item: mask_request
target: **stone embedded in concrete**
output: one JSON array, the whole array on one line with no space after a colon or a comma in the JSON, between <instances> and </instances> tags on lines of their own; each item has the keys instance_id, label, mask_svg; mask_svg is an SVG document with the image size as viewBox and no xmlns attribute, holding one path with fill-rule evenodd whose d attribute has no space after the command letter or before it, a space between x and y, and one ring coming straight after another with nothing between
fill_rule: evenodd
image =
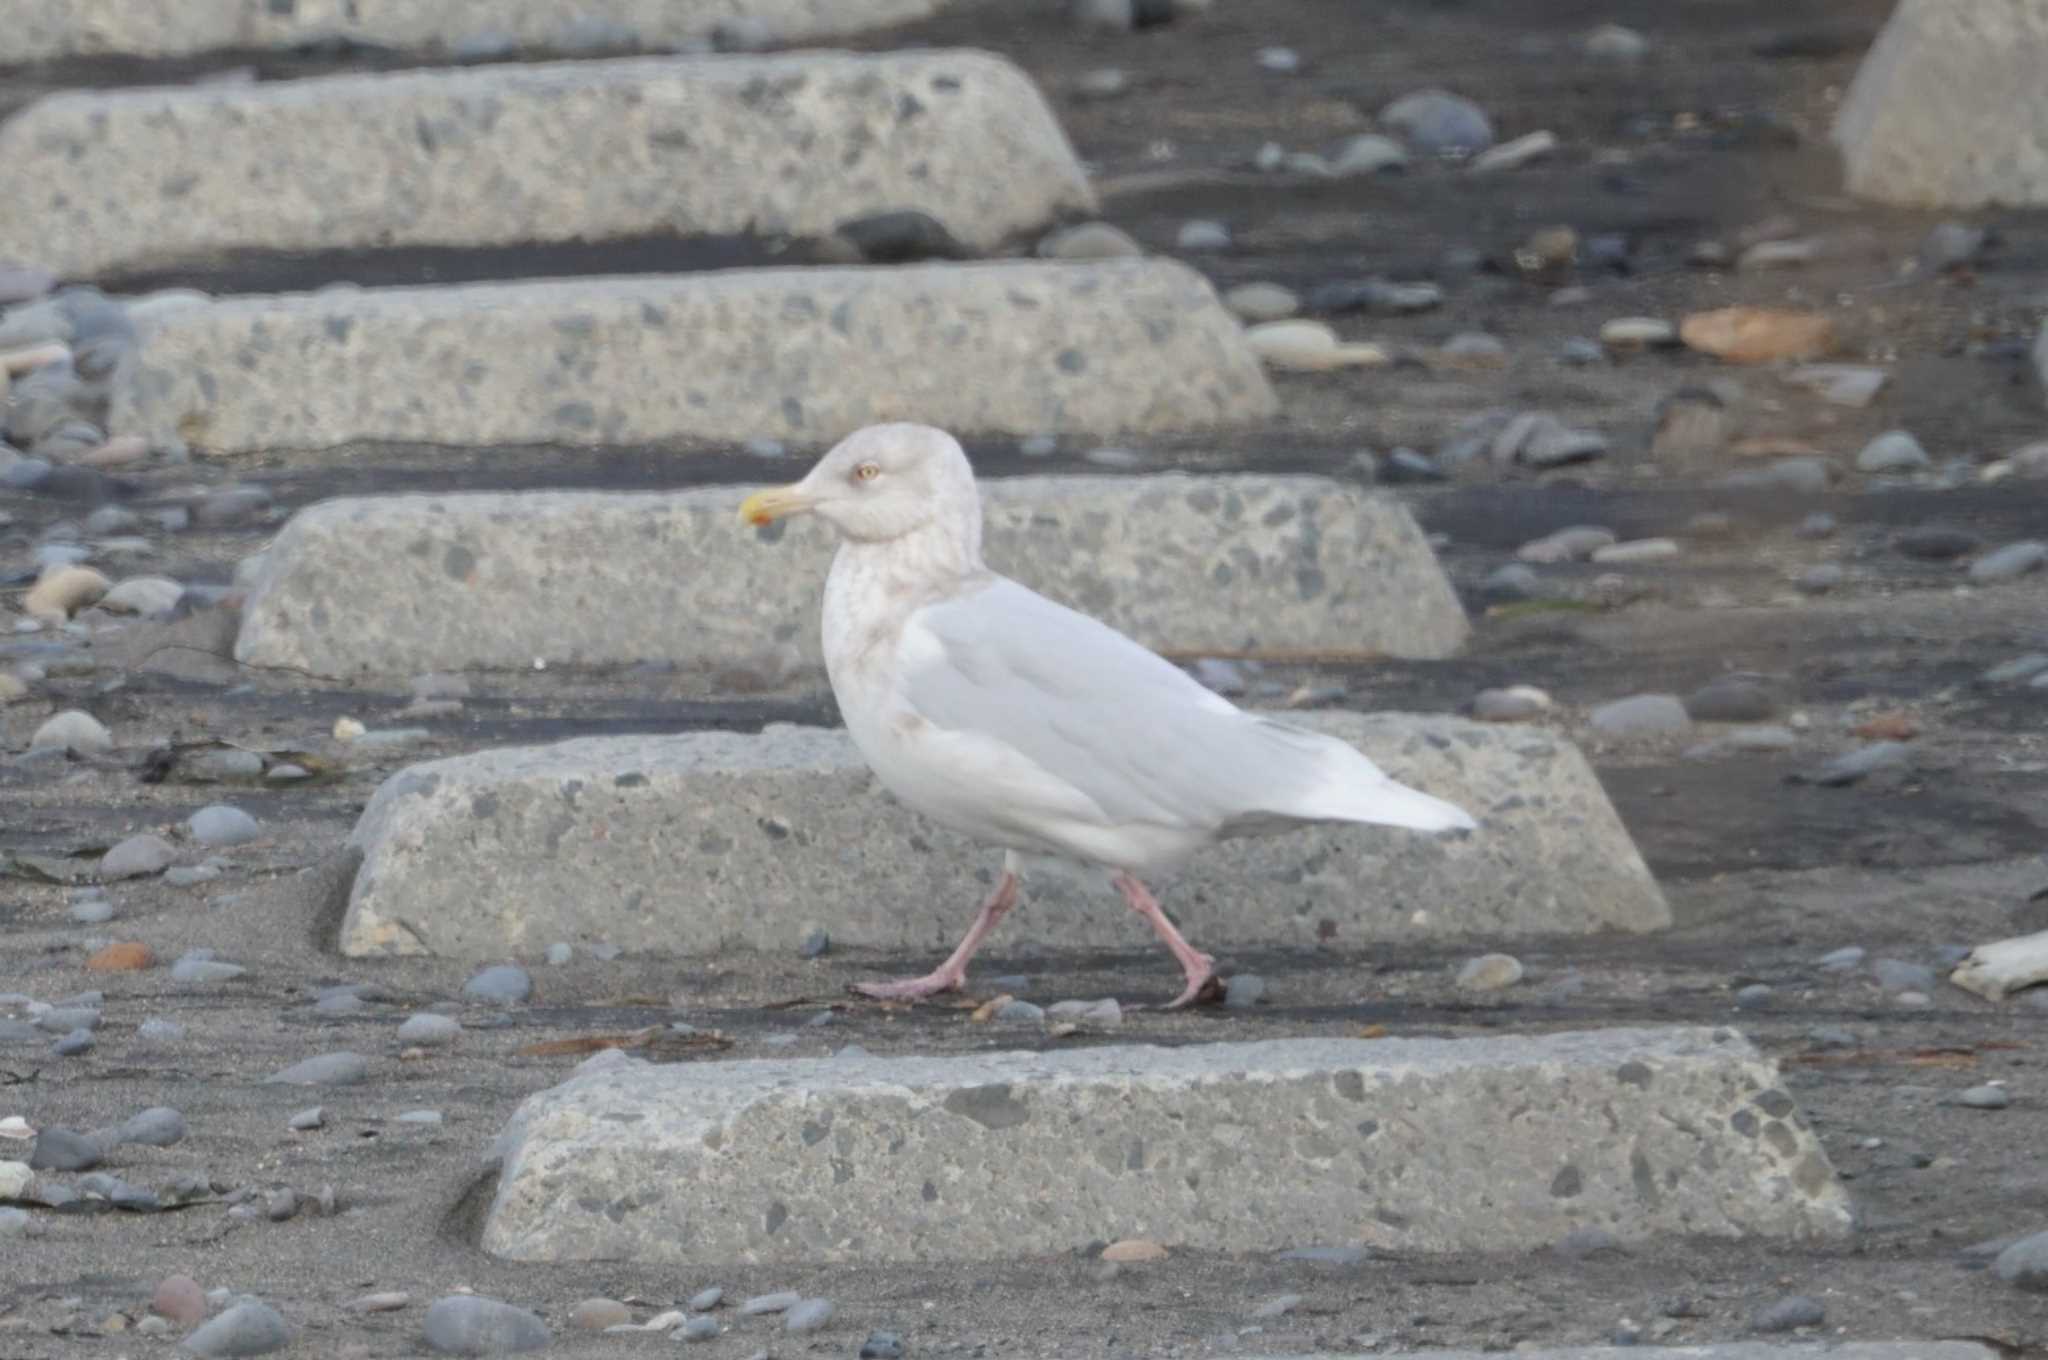
<instances>
[{"instance_id":1,"label":"stone embedded in concrete","mask_svg":"<svg viewBox=\"0 0 2048 1360\"><path fill-rule=\"evenodd\" d=\"M491 56L534 51L655 50L711 41L738 19L779 44L843 35L924 18L937 11L939 0L581 0L236 0L9 0L0 32L0 65L107 55L161 60L218 51L279 50L338 41L414 53Z\"/></svg>"},{"instance_id":2,"label":"stone embedded in concrete","mask_svg":"<svg viewBox=\"0 0 2048 1360\"><path fill-rule=\"evenodd\" d=\"M1915 1342L1873 1342L1845 1341L1813 1344L1742 1341L1677 1347L1643 1346L1583 1346L1514 1350L1515 1360L1999 1360L1999 1353L1978 1343L1953 1341ZM1284 1360L1498 1360L1502 1352L1440 1351L1374 1352L1353 1356L1323 1354L1309 1357L1287 1356ZM1250 1356L1244 1360L1283 1360L1280 1356Z\"/></svg>"},{"instance_id":3,"label":"stone embedded in concrete","mask_svg":"<svg viewBox=\"0 0 2048 1360\"><path fill-rule=\"evenodd\" d=\"M1330 1242L1422 1253L1531 1249L1579 1228L1598 1227L1625 1242L1667 1235L1828 1240L1851 1229L1850 1203L1769 1062L1734 1031L1687 1028L1444 1040L1297 1039L1174 1047L1124 1046L935 1058L870 1056L658 1066L635 1061L574 1078L523 1103L500 1140L502 1171L481 1239L485 1251L514 1260L705 1264L986 1259L1070 1252L1089 1242L1140 1236L1173 1247L1242 1252Z\"/></svg>"},{"instance_id":4,"label":"stone embedded in concrete","mask_svg":"<svg viewBox=\"0 0 2048 1360\"><path fill-rule=\"evenodd\" d=\"M872 56L819 52L757 57L643 58L363 74L249 85L160 87L53 94L0 124L0 253L79 277L221 260L238 251L287 252L516 245L650 236L826 236L843 221L885 211L922 210L971 247L985 249L1095 203L1083 170L1037 87L1011 62L979 51L935 50Z\"/></svg>"},{"instance_id":5,"label":"stone embedded in concrete","mask_svg":"<svg viewBox=\"0 0 2048 1360\"><path fill-rule=\"evenodd\" d=\"M2011 208L2048 205L2048 100L2041 75L2048 67L2048 4L2042 0L1901 0L1865 59L1844 100L1833 134L1843 154L1849 192L1866 198L1913 207L1968 209L1994 205Z\"/></svg>"},{"instance_id":6,"label":"stone embedded in concrete","mask_svg":"<svg viewBox=\"0 0 2048 1360\"><path fill-rule=\"evenodd\" d=\"M658 494L494 493L333 500L301 510L280 532L253 578L234 655L239 662L335 678L406 677L432 671L550 668L671 663L676 686L698 692L763 691L823 681L818 612L835 540L829 527L809 518L786 522L768 542L736 517L745 487ZM1001 479L983 482L987 556L992 566L1165 652L1194 653L1250 650L1373 652L1420 659L1447 656L1468 636L1468 620L1413 518L1398 500L1320 477L1175 475Z\"/></svg>"},{"instance_id":7,"label":"stone embedded in concrete","mask_svg":"<svg viewBox=\"0 0 2048 1360\"><path fill-rule=\"evenodd\" d=\"M348 842L361 856L338 941L345 955L424 954L475 959L536 954L556 940L693 956L731 949L786 950L820 926L837 946L949 950L1000 862L1000 853L930 823L883 794L843 730L774 725L763 732L578 739L549 746L500 749L419 764L390 777L372 798ZM1460 804L1481 822L1476 834L1441 838L1376 827L1326 826L1222 843L1154 885L1179 924L1203 948L1352 946L1378 940L1659 930L1671 922L1664 899L1582 755L1554 734L1427 716L1307 712L1273 716L1349 739L1394 777ZM1151 938L1099 873L1048 861L1027 873L1024 910L1005 927L1006 938L1036 948L1144 947Z\"/></svg>"},{"instance_id":8,"label":"stone embedded in concrete","mask_svg":"<svg viewBox=\"0 0 2048 1360\"><path fill-rule=\"evenodd\" d=\"M1065 433L1104 436L1196 428L1268 418L1277 402L1239 327L1201 276L1172 261L1036 262L762 270L254 297L176 308L146 321L137 355L115 376L110 423L118 431L227 456L389 441L467 447L635 445L776 438L818 448L868 423L912 418L967 434Z\"/></svg>"}]
</instances>

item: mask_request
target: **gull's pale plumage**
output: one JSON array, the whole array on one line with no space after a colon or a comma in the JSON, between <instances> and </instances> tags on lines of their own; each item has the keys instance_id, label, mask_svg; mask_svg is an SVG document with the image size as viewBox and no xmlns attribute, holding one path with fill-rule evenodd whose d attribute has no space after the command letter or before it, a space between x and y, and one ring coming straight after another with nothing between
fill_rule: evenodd
<instances>
[{"instance_id":1,"label":"gull's pale plumage","mask_svg":"<svg viewBox=\"0 0 2048 1360\"><path fill-rule=\"evenodd\" d=\"M1112 869L1128 901L1159 931L1188 974L1187 1002L1208 982L1210 961L1183 942L1135 876L1167 870L1215 840L1321 822L1361 822L1430 831L1472 828L1472 819L1453 805L1400 785L1345 742L1246 713L1122 634L990 571L980 559L981 511L970 465L956 440L930 427L895 423L858 431L828 453L800 484L750 498L742 513L759 524L787 513L815 512L835 525L844 538L826 583L822 642L832 685L850 735L885 786L903 802L936 821L1012 852L1057 854ZM864 989L879 995L920 995L961 985L967 957L1015 898L1015 853L1000 884L954 957L928 978Z\"/></svg>"}]
</instances>

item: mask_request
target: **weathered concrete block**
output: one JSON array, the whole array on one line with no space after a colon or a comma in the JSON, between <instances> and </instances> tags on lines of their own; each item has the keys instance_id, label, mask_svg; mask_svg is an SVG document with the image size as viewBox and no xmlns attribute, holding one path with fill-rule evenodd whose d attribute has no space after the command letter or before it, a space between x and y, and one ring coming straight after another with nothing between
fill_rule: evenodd
<instances>
[{"instance_id":1,"label":"weathered concrete block","mask_svg":"<svg viewBox=\"0 0 2048 1360\"><path fill-rule=\"evenodd\" d=\"M1766 1060L1732 1030L1670 1029L1451 1040L1299 1039L1162 1048L1135 1046L938 1058L846 1058L620 1066L577 1077L527 1100L501 1138L502 1172L481 1240L485 1250L509 1259L725 1263L1002 1258L1070 1251L1092 1240L1144 1237L1169 1245L1241 1252L1345 1241L1414 1252L1499 1251L1548 1245L1576 1227L1596 1226L1629 1241L1665 1234L1824 1240L1850 1229L1850 1206L1825 1155Z\"/></svg>"},{"instance_id":2,"label":"weathered concrete block","mask_svg":"<svg viewBox=\"0 0 2048 1360\"><path fill-rule=\"evenodd\" d=\"M982 249L1094 202L1072 149L1034 84L1006 59L968 50L871 55L818 52L756 57L641 58L343 76L244 86L164 87L51 95L0 125L0 252L79 277L213 259L238 250L301 251L600 240L647 235L824 235L845 219L891 210L924 210L960 241Z\"/></svg>"},{"instance_id":3,"label":"weathered concrete block","mask_svg":"<svg viewBox=\"0 0 2048 1360\"><path fill-rule=\"evenodd\" d=\"M1277 401L1238 327L1202 277L1171 261L1156 260L769 270L261 297L173 308L146 320L137 354L116 372L110 421L115 430L231 455L392 440L454 446L653 444L772 436L820 446L869 423L913 417L967 434L1061 432L1099 435L1192 428L1270 417Z\"/></svg>"},{"instance_id":4,"label":"weathered concrete block","mask_svg":"<svg viewBox=\"0 0 2048 1360\"><path fill-rule=\"evenodd\" d=\"M787 950L817 925L843 945L950 949L1000 861L999 853L925 821L882 793L844 731L774 725L764 732L580 739L549 746L501 749L419 764L385 781L349 840L363 854L339 938L347 955L423 953L478 959L537 952L556 940L692 955L733 948ZM1665 901L1583 757L1555 735L1438 717L1319 712L1275 716L1349 739L1397 779L1460 804L1481 822L1477 834L1443 839L1372 827L1333 826L1220 844L1157 886L1178 922L1202 946L1314 946L1390 939L1656 930L1671 922ZM1015 938L1070 948L1136 946L1148 937L1102 875L1048 862L1030 873Z\"/></svg>"},{"instance_id":5,"label":"weathered concrete block","mask_svg":"<svg viewBox=\"0 0 2048 1360\"><path fill-rule=\"evenodd\" d=\"M2048 204L2048 87L2041 74L2048 69L2048 0L1900 0L1845 96L1835 129L1852 193L1879 201L1925 208L2021 207Z\"/></svg>"},{"instance_id":6,"label":"weathered concrete block","mask_svg":"<svg viewBox=\"0 0 2048 1360\"><path fill-rule=\"evenodd\" d=\"M658 50L709 41L736 18L750 22L757 32L783 44L841 35L929 17L942 0L290 0L6 0L0 11L0 65L102 55L162 59L226 50L276 50L337 40L410 52L446 55L497 55L513 51Z\"/></svg>"},{"instance_id":7,"label":"weathered concrete block","mask_svg":"<svg viewBox=\"0 0 2048 1360\"><path fill-rule=\"evenodd\" d=\"M235 658L248 665L296 669L325 677L408 676L429 670L530 669L537 656L558 667L673 662L678 684L701 692L768 689L823 680L817 616L835 539L828 527L806 518L765 543L735 515L745 487L664 494L525 493L344 499L317 504L292 517L268 551L247 599ZM1469 633L1465 614L1409 511L1397 500L1323 478L1168 474L1144 477L999 479L983 483L988 561L1033 588L1098 617L1159 651L1198 653L1249 649L1371 651L1421 659L1451 654Z\"/></svg>"}]
</instances>

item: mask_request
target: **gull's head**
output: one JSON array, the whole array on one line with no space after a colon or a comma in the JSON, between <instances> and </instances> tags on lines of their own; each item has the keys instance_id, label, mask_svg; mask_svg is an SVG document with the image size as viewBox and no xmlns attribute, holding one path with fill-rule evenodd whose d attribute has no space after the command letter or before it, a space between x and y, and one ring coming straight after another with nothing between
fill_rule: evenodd
<instances>
[{"instance_id":1,"label":"gull's head","mask_svg":"<svg viewBox=\"0 0 2048 1360\"><path fill-rule=\"evenodd\" d=\"M970 464L956 439L940 429L907 422L868 426L849 435L826 454L800 482L751 494L740 507L741 519L758 527L795 514L814 513L831 524L846 538L870 543L899 539L933 524L954 525L978 547L979 505Z\"/></svg>"}]
</instances>

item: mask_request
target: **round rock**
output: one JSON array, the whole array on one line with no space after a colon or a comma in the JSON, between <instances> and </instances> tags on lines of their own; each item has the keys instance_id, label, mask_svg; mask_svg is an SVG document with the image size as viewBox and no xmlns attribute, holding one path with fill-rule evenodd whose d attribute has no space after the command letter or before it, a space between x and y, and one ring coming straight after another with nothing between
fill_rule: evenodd
<instances>
[{"instance_id":1,"label":"round rock","mask_svg":"<svg viewBox=\"0 0 2048 1360\"><path fill-rule=\"evenodd\" d=\"M281 1349L291 1342L292 1332L282 1315L269 1305L258 1301L246 1300L228 1308L187 1337L181 1345L185 1350L203 1357L238 1357L262 1355Z\"/></svg>"},{"instance_id":2,"label":"round rock","mask_svg":"<svg viewBox=\"0 0 2048 1360\"><path fill-rule=\"evenodd\" d=\"M1379 114L1381 124L1397 133L1415 150L1426 154L1477 153L1493 145L1495 133L1484 112L1470 100L1435 87L1407 94L1384 107Z\"/></svg>"},{"instance_id":3,"label":"round rock","mask_svg":"<svg viewBox=\"0 0 2048 1360\"><path fill-rule=\"evenodd\" d=\"M31 749L67 749L80 753L102 753L113 747L112 735L106 727L90 715L75 709L56 714L39 726L30 741Z\"/></svg>"},{"instance_id":4,"label":"round rock","mask_svg":"<svg viewBox=\"0 0 2048 1360\"><path fill-rule=\"evenodd\" d=\"M126 838L107 851L100 863L100 876L109 879L124 879L151 876L162 872L175 859L176 850L169 842L153 834L145 833Z\"/></svg>"},{"instance_id":5,"label":"round rock","mask_svg":"<svg viewBox=\"0 0 2048 1360\"><path fill-rule=\"evenodd\" d=\"M1520 981L1524 975L1523 965L1511 955L1495 953L1472 958L1461 966L1456 976L1456 984L1462 989L1474 991L1490 991L1504 989Z\"/></svg>"},{"instance_id":6,"label":"round rock","mask_svg":"<svg viewBox=\"0 0 2048 1360\"><path fill-rule=\"evenodd\" d=\"M188 827L194 840L203 845L214 847L227 847L245 844L260 838L261 831L256 819L245 811L228 804L215 804L201 809L189 818Z\"/></svg>"},{"instance_id":7,"label":"round rock","mask_svg":"<svg viewBox=\"0 0 2048 1360\"><path fill-rule=\"evenodd\" d=\"M429 1012L420 1012L411 1016L398 1028L397 1037L401 1043L426 1047L440 1047L453 1043L460 1034L462 1028L459 1022L452 1017Z\"/></svg>"},{"instance_id":8,"label":"round rock","mask_svg":"<svg viewBox=\"0 0 2048 1360\"><path fill-rule=\"evenodd\" d=\"M463 986L462 993L468 999L504 1005L516 1004L527 1000L532 992L532 980L525 968L513 964L501 964L487 967L472 976Z\"/></svg>"},{"instance_id":9,"label":"round rock","mask_svg":"<svg viewBox=\"0 0 2048 1360\"><path fill-rule=\"evenodd\" d=\"M425 1340L435 1351L449 1355L482 1356L516 1353L540 1349L550 1344L550 1333L536 1314L495 1299L470 1295L453 1295L436 1300L427 1310L424 1323Z\"/></svg>"}]
</instances>

